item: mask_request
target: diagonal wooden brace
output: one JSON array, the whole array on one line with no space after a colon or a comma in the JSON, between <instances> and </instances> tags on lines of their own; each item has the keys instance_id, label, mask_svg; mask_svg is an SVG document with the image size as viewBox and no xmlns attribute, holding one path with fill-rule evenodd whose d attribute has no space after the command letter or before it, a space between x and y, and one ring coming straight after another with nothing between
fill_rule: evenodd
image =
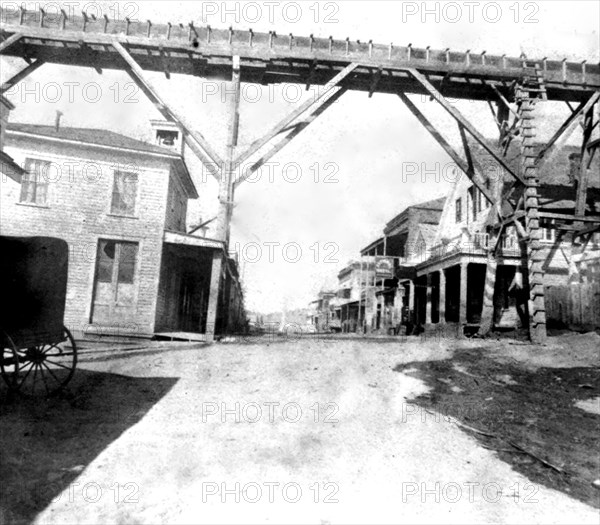
<instances>
[{"instance_id":1,"label":"diagonal wooden brace","mask_svg":"<svg viewBox=\"0 0 600 525\"><path fill-rule=\"evenodd\" d=\"M279 134L285 131L288 126L305 112L323 103L325 96L338 86L340 82L353 72L358 64L352 63L347 66L331 80L320 90L316 96L306 101L288 115L267 133L262 137L251 144L247 150L241 154L235 159L234 164L239 166Z\"/></svg>"},{"instance_id":2,"label":"diagonal wooden brace","mask_svg":"<svg viewBox=\"0 0 600 525\"><path fill-rule=\"evenodd\" d=\"M223 161L219 156L210 146L204 137L199 133L191 130L183 124L182 120L173 109L168 106L159 96L156 91L146 78L142 69L124 47L119 42L115 41L111 44L127 63L129 67L127 71L138 86L154 104L157 109L166 119L179 125L183 129L185 142L199 158L215 178L219 179Z\"/></svg>"},{"instance_id":3,"label":"diagonal wooden brace","mask_svg":"<svg viewBox=\"0 0 600 525\"><path fill-rule=\"evenodd\" d=\"M4 93L10 89L37 69L46 62L40 58L28 65L5 82L4 82L0 88L0 93Z\"/></svg>"},{"instance_id":4,"label":"diagonal wooden brace","mask_svg":"<svg viewBox=\"0 0 600 525\"><path fill-rule=\"evenodd\" d=\"M472 181L475 185L482 193L487 200L494 206L495 200L491 193L485 185L483 176L473 169L448 142L436 128L404 93L400 92L398 95L407 107L419 121L430 133L455 163Z\"/></svg>"},{"instance_id":5,"label":"diagonal wooden brace","mask_svg":"<svg viewBox=\"0 0 600 525\"><path fill-rule=\"evenodd\" d=\"M425 76L415 69L410 68L405 71L410 73L449 114L471 134L476 141L514 178L524 184L525 180L509 166L498 152L489 145L481 133L477 131L473 125L464 116L460 111L447 101L443 95L433 86Z\"/></svg>"},{"instance_id":6,"label":"diagonal wooden brace","mask_svg":"<svg viewBox=\"0 0 600 525\"><path fill-rule=\"evenodd\" d=\"M0 55L5 53L4 52L6 51L13 45L23 38L23 35L20 33L15 33L0 43Z\"/></svg>"},{"instance_id":7,"label":"diagonal wooden brace","mask_svg":"<svg viewBox=\"0 0 600 525\"><path fill-rule=\"evenodd\" d=\"M575 129L579 117L587 113L600 98L600 92L596 92L590 97L586 103L581 103L564 122L553 136L539 152L536 161L538 169L542 166L544 158L549 158L548 152L550 152L558 146L557 141L562 137L561 143L566 141Z\"/></svg>"},{"instance_id":8,"label":"diagonal wooden brace","mask_svg":"<svg viewBox=\"0 0 600 525\"><path fill-rule=\"evenodd\" d=\"M301 121L292 126L290 132L267 152L258 159L240 179L235 182L235 188L250 177L250 176L267 162L321 114L330 106L339 99L342 94L346 92L346 88L340 88L322 104Z\"/></svg>"}]
</instances>

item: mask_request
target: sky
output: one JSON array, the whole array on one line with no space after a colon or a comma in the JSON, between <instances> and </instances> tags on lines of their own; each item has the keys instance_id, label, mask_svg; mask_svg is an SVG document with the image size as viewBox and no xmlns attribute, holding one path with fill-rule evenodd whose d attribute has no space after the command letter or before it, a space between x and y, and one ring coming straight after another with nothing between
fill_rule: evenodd
<instances>
[{"instance_id":1,"label":"sky","mask_svg":"<svg viewBox=\"0 0 600 525\"><path fill-rule=\"evenodd\" d=\"M247 309L264 312L306 307L320 289L335 287L337 272L358 255L360 249L382 235L384 225L407 206L446 195L451 185L448 157L395 96L348 92L292 141L251 181L243 182L236 191L230 249L239 251ZM311 0L304 2L59 2L63 8L98 14L158 22L209 24L215 28L235 28L326 37L425 47L517 56L540 57L599 62L599 1L488 2L316 2ZM62 125L110 129L142 140L151 140L149 120L161 117L124 72L44 65L6 95L17 107L11 114L11 121L53 125L56 110L63 111ZM201 132L222 156L226 150L228 83L176 75L149 73L148 77L166 102L182 114L187 125ZM293 85L262 87L243 84L238 150L242 150L314 92L306 92ZM193 155L185 154L201 195L190 211L189 223L211 219L216 213L216 183L207 176ZM488 134L494 130L488 107L479 103L458 102L459 108ZM3 81L24 65L20 60L2 58L1 77ZM434 102L415 96L423 111L439 120L445 118ZM567 116L564 109L548 111L549 119ZM57 2L27 2L55 10ZM455 140L455 124L440 120ZM80 82L71 93L66 82Z\"/></svg>"}]
</instances>

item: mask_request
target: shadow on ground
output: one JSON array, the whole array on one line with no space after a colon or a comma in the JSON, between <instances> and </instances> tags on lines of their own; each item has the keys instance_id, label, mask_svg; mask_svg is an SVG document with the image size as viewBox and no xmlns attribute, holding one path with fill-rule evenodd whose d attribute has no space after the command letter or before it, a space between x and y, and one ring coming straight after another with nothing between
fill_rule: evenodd
<instances>
[{"instance_id":1,"label":"shadow on ground","mask_svg":"<svg viewBox=\"0 0 600 525\"><path fill-rule=\"evenodd\" d=\"M141 378L78 369L68 389L61 397L45 400L34 400L8 396L3 385L0 392L0 523L28 523L68 486L90 462L125 431L139 421L177 382L177 378L149 377Z\"/></svg>"},{"instance_id":2,"label":"shadow on ground","mask_svg":"<svg viewBox=\"0 0 600 525\"><path fill-rule=\"evenodd\" d=\"M513 364L502 364L486 356L484 348L457 350L451 360L415 362L396 365L394 371L405 373L425 381L431 390L409 402L416 404L415 411L407 410L407 417L431 417L449 424L454 424L480 441L483 447L496 451L499 457L536 484L559 490L590 505L600 508L600 491L590 484L599 477L600 467L600 415L589 413L575 406L575 402L596 397L600 394L600 367L572 368L540 368L533 372ZM452 416L456 421L449 420L442 416Z\"/></svg>"}]
</instances>

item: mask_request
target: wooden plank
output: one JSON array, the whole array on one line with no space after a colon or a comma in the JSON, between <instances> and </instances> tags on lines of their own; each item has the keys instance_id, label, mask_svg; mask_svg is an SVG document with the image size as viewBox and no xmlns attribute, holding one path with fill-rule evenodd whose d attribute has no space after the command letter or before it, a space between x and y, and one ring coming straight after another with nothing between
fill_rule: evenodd
<instances>
[{"instance_id":1,"label":"wooden plank","mask_svg":"<svg viewBox=\"0 0 600 525\"><path fill-rule=\"evenodd\" d=\"M234 164L240 165L276 136L282 132L295 120L301 115L323 101L323 98L338 86L341 81L343 80L355 70L358 64L352 62L327 83L325 87L321 90L313 97L306 101L284 118L265 135L251 144L246 151L241 154L235 159Z\"/></svg>"},{"instance_id":2,"label":"wooden plank","mask_svg":"<svg viewBox=\"0 0 600 525\"><path fill-rule=\"evenodd\" d=\"M593 216L573 215L543 211L544 210L539 210L538 215L540 217L574 221L583 222L587 222L600 223L600 216Z\"/></svg>"},{"instance_id":3,"label":"wooden plank","mask_svg":"<svg viewBox=\"0 0 600 525\"><path fill-rule=\"evenodd\" d=\"M477 131L463 115L460 111L447 101L443 96L429 81L425 76L415 69L407 69L407 70L431 95L456 121L460 123L487 152L512 176L523 184L525 184L524 179L512 170L504 160L487 142L481 133Z\"/></svg>"}]
</instances>

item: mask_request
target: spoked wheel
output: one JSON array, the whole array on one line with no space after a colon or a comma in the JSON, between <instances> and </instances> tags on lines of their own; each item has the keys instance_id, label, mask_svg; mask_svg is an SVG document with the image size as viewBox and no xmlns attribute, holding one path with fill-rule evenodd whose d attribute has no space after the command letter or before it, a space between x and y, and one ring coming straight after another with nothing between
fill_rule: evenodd
<instances>
[{"instance_id":1,"label":"spoked wheel","mask_svg":"<svg viewBox=\"0 0 600 525\"><path fill-rule=\"evenodd\" d=\"M73 376L77 361L77 351L75 342L68 328L63 328L63 341L52 344L43 344L21 349L17 349L13 344L11 349L7 348L3 349L2 374L9 387L23 395L29 397L55 395L63 389Z\"/></svg>"}]
</instances>

